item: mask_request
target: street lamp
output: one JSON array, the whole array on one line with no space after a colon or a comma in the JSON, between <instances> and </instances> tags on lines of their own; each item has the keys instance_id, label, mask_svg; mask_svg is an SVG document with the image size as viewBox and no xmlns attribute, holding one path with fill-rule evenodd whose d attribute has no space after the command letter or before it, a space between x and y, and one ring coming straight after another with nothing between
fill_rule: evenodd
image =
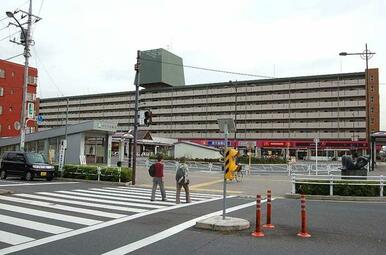
<instances>
[{"instance_id":1,"label":"street lamp","mask_svg":"<svg viewBox=\"0 0 386 255\"><path fill-rule=\"evenodd\" d=\"M366 85L365 84L366 92L366 101L367 121L367 140L366 138L368 145L368 153L371 153L370 134L370 116L369 105L370 107L369 98L369 83L368 64L368 60L375 54L377 54L375 52L371 52L367 47L367 42L365 45L365 49L363 52L359 53L353 53L341 52L340 51L339 56L358 55L363 59L366 61L366 67L365 71Z\"/></svg>"},{"instance_id":2,"label":"street lamp","mask_svg":"<svg viewBox=\"0 0 386 255\"><path fill-rule=\"evenodd\" d=\"M6 15L10 18L13 18L16 22L18 27L20 28L24 38L21 42L22 45L24 45L24 52L23 54L25 58L24 72L23 93L21 109L20 124L20 150L24 152L25 143L26 121L25 113L26 111L27 88L28 86L28 70L29 66L30 48L29 49L30 43L30 34L31 26L32 18L31 20L32 6L32 1L30 1L29 12L27 24L27 29L26 31L20 23L15 17L13 12L6 11Z\"/></svg>"}]
</instances>

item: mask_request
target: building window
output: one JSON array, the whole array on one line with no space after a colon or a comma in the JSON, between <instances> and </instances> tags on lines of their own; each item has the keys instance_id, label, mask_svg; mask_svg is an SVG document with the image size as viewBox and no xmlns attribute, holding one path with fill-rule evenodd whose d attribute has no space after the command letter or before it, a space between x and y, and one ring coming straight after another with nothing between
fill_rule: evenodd
<instances>
[{"instance_id":1,"label":"building window","mask_svg":"<svg viewBox=\"0 0 386 255\"><path fill-rule=\"evenodd\" d=\"M2 106L0 106L0 116L2 113Z\"/></svg>"},{"instance_id":2,"label":"building window","mask_svg":"<svg viewBox=\"0 0 386 255\"><path fill-rule=\"evenodd\" d=\"M37 77L32 76L28 76L28 83L31 84L37 84Z\"/></svg>"},{"instance_id":3,"label":"building window","mask_svg":"<svg viewBox=\"0 0 386 255\"><path fill-rule=\"evenodd\" d=\"M5 78L5 70L1 69L0 70L0 78Z\"/></svg>"},{"instance_id":4,"label":"building window","mask_svg":"<svg viewBox=\"0 0 386 255\"><path fill-rule=\"evenodd\" d=\"M372 74L370 77L370 81L374 81L374 76Z\"/></svg>"},{"instance_id":5,"label":"building window","mask_svg":"<svg viewBox=\"0 0 386 255\"><path fill-rule=\"evenodd\" d=\"M371 112L373 113L374 112L374 108L372 106L371 108Z\"/></svg>"},{"instance_id":6,"label":"building window","mask_svg":"<svg viewBox=\"0 0 386 255\"><path fill-rule=\"evenodd\" d=\"M1 86L0 88L0 96L3 96L4 92L4 90Z\"/></svg>"},{"instance_id":7,"label":"building window","mask_svg":"<svg viewBox=\"0 0 386 255\"><path fill-rule=\"evenodd\" d=\"M373 104L374 100L374 97L372 96L371 95L370 100Z\"/></svg>"},{"instance_id":8,"label":"building window","mask_svg":"<svg viewBox=\"0 0 386 255\"><path fill-rule=\"evenodd\" d=\"M371 124L374 124L374 118L371 118Z\"/></svg>"}]
</instances>

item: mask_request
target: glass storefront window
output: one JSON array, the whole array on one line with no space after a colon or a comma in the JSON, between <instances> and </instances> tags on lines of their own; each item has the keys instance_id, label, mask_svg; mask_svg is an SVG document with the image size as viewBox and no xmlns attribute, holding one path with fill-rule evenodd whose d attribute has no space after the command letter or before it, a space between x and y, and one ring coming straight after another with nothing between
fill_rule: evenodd
<instances>
[{"instance_id":1,"label":"glass storefront window","mask_svg":"<svg viewBox=\"0 0 386 255\"><path fill-rule=\"evenodd\" d=\"M85 150L86 160L87 164L95 164L104 163L105 155L105 137L91 136L86 136L85 139Z\"/></svg>"},{"instance_id":2,"label":"glass storefront window","mask_svg":"<svg viewBox=\"0 0 386 255\"><path fill-rule=\"evenodd\" d=\"M47 158L50 163L56 163L58 160L58 139L56 137L48 140L48 154Z\"/></svg>"}]
</instances>

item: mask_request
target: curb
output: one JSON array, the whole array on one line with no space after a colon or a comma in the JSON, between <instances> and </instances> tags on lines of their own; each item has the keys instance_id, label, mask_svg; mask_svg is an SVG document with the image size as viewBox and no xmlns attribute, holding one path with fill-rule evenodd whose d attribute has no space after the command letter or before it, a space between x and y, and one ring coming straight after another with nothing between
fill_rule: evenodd
<instances>
[{"instance_id":1,"label":"curb","mask_svg":"<svg viewBox=\"0 0 386 255\"><path fill-rule=\"evenodd\" d=\"M226 217L224 221L221 216L214 216L209 218L202 220L196 222L195 228L208 230L215 231L226 232L241 231L249 228L251 226L250 225L249 221L243 219L231 217Z\"/></svg>"},{"instance_id":2,"label":"curb","mask_svg":"<svg viewBox=\"0 0 386 255\"><path fill-rule=\"evenodd\" d=\"M315 195L305 195L306 199L309 200L321 200L340 201L361 201L380 202L386 202L386 197L371 197L343 196L333 196ZM301 195L300 194L296 194L286 193L283 198L294 199L300 199Z\"/></svg>"},{"instance_id":3,"label":"curb","mask_svg":"<svg viewBox=\"0 0 386 255\"><path fill-rule=\"evenodd\" d=\"M14 192L9 190L1 189L0 190L0 195L2 195L13 194Z\"/></svg>"},{"instance_id":4,"label":"curb","mask_svg":"<svg viewBox=\"0 0 386 255\"><path fill-rule=\"evenodd\" d=\"M116 182L106 181L88 180L82 179L64 178L58 178L57 176L56 180L72 182L74 181L79 182L93 183L98 184L105 184L121 186L132 186L131 181L127 182Z\"/></svg>"}]
</instances>

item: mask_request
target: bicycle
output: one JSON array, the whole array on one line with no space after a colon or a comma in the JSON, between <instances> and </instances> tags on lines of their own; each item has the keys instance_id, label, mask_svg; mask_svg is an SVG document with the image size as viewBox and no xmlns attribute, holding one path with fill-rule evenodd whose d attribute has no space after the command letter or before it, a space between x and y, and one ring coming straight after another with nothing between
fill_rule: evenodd
<instances>
[{"instance_id":1,"label":"bicycle","mask_svg":"<svg viewBox=\"0 0 386 255\"><path fill-rule=\"evenodd\" d=\"M241 168L241 165L237 171L235 171L235 178L236 182L241 182L243 179L244 174Z\"/></svg>"}]
</instances>

